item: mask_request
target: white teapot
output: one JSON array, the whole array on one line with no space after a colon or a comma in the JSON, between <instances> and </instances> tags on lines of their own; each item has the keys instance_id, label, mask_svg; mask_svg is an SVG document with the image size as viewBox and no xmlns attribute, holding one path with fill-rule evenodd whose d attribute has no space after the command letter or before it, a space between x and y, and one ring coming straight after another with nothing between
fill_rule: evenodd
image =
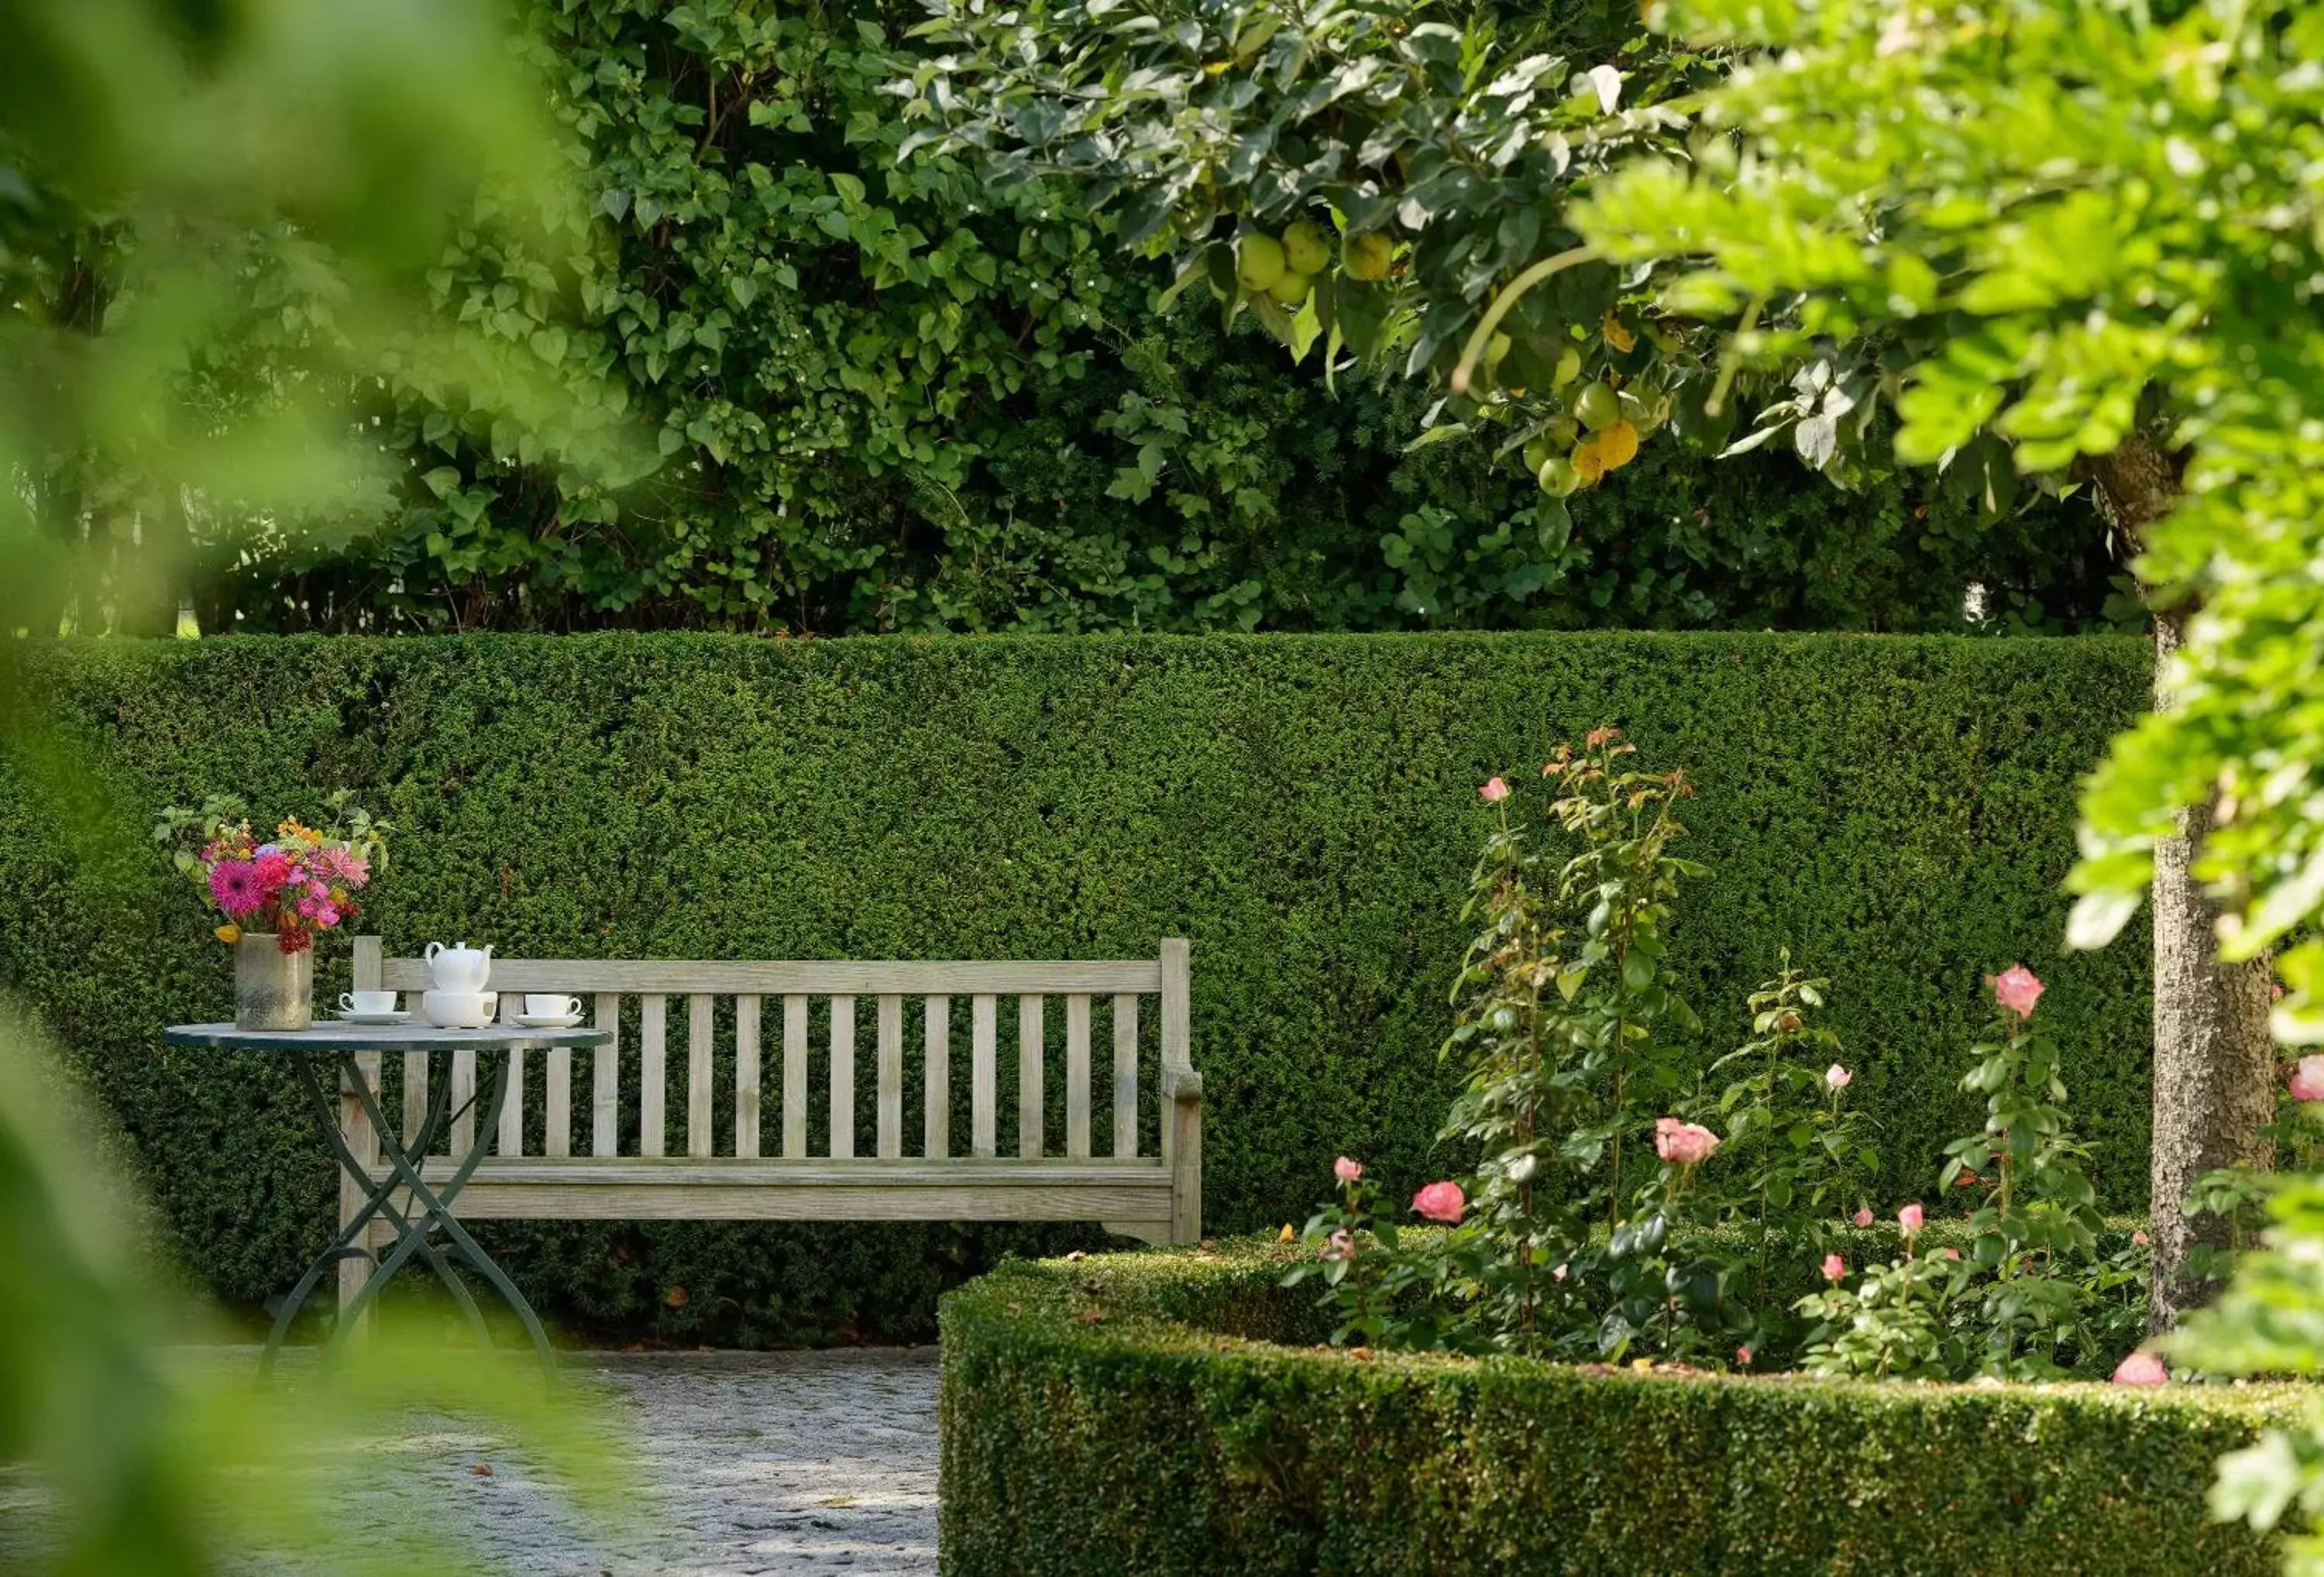
<instances>
[{"instance_id":1,"label":"white teapot","mask_svg":"<svg viewBox=\"0 0 2324 1577\"><path fill-rule=\"evenodd\" d=\"M489 976L491 946L474 950L464 942L454 947L438 942L429 943L422 954L429 965L436 991L446 993L473 994L484 992Z\"/></svg>"}]
</instances>

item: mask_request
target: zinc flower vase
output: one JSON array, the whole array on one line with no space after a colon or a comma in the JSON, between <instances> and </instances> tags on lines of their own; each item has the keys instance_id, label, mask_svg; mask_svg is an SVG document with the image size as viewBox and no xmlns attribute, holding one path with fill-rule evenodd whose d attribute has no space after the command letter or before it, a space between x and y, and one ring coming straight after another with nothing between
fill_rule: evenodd
<instances>
[{"instance_id":1,"label":"zinc flower vase","mask_svg":"<svg viewBox=\"0 0 2324 1577\"><path fill-rule=\"evenodd\" d=\"M313 949L305 946L293 953L282 953L278 934L244 931L235 944L235 1024L238 1028L258 1030L304 1030L311 1027Z\"/></svg>"}]
</instances>

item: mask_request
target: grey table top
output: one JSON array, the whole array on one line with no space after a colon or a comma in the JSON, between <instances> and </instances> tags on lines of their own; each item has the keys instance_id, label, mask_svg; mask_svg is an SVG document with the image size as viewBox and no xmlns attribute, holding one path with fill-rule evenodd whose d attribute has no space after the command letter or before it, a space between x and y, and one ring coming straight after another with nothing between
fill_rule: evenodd
<instances>
[{"instance_id":1,"label":"grey table top","mask_svg":"<svg viewBox=\"0 0 2324 1577\"><path fill-rule=\"evenodd\" d=\"M537 1049L597 1047L611 1043L613 1030L584 1026L564 1028L532 1028L503 1022L475 1030L438 1028L416 1019L403 1025L367 1026L318 1020L311 1028L298 1031L243 1029L229 1022L171 1026L163 1033L170 1045L257 1051L339 1050L423 1051L473 1049Z\"/></svg>"}]
</instances>

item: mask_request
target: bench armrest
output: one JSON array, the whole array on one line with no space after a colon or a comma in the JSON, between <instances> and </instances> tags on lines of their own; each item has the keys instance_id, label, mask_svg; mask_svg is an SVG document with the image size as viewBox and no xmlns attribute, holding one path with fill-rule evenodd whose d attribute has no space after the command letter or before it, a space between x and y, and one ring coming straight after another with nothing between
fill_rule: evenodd
<instances>
[{"instance_id":1,"label":"bench armrest","mask_svg":"<svg viewBox=\"0 0 2324 1577\"><path fill-rule=\"evenodd\" d=\"M1185 1101L1199 1103L1203 1101L1203 1080L1200 1073L1190 1067L1166 1065L1161 1069L1161 1093L1166 1101Z\"/></svg>"}]
</instances>

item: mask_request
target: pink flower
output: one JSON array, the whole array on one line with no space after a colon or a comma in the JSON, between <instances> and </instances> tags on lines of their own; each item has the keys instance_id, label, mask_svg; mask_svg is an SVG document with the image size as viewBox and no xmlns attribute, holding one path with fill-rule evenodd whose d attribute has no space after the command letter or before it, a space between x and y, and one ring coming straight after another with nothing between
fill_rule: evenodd
<instances>
[{"instance_id":1,"label":"pink flower","mask_svg":"<svg viewBox=\"0 0 2324 1577\"><path fill-rule=\"evenodd\" d=\"M2021 964L2015 964L1993 981L1994 992L1999 1006L2023 1019L2029 1019L2045 989L2042 982Z\"/></svg>"},{"instance_id":2,"label":"pink flower","mask_svg":"<svg viewBox=\"0 0 2324 1577\"><path fill-rule=\"evenodd\" d=\"M1836 1092L1848 1086L1852 1081L1852 1072L1844 1066L1836 1063L1829 1067L1824 1075L1824 1081L1829 1088Z\"/></svg>"},{"instance_id":3,"label":"pink flower","mask_svg":"<svg viewBox=\"0 0 2324 1577\"><path fill-rule=\"evenodd\" d=\"M367 882L369 868L367 860L353 849L344 845L335 845L325 852L323 859L329 870L349 887L361 887Z\"/></svg>"},{"instance_id":4,"label":"pink flower","mask_svg":"<svg viewBox=\"0 0 2324 1577\"><path fill-rule=\"evenodd\" d=\"M1711 1130L1700 1125L1683 1121L1674 1117L1666 1116L1657 1119L1655 1141L1657 1154L1664 1162L1691 1167L1707 1159L1720 1148L1720 1140Z\"/></svg>"},{"instance_id":5,"label":"pink flower","mask_svg":"<svg viewBox=\"0 0 2324 1577\"><path fill-rule=\"evenodd\" d=\"M262 893L271 899L290 882L294 873L290 861L277 850L260 853L251 862L255 878Z\"/></svg>"},{"instance_id":6,"label":"pink flower","mask_svg":"<svg viewBox=\"0 0 2324 1577\"><path fill-rule=\"evenodd\" d=\"M1497 803L1506 798L1511 791L1502 777L1496 775L1479 788L1480 798L1487 803Z\"/></svg>"},{"instance_id":7,"label":"pink flower","mask_svg":"<svg viewBox=\"0 0 2324 1577\"><path fill-rule=\"evenodd\" d=\"M2170 1377L2166 1368L2159 1357L2144 1350L2137 1350L2126 1356L2113 1372L2112 1382L2117 1385L2131 1386L2154 1386L2167 1384Z\"/></svg>"},{"instance_id":8,"label":"pink flower","mask_svg":"<svg viewBox=\"0 0 2324 1577\"><path fill-rule=\"evenodd\" d=\"M238 921L254 912L265 900L251 862L232 859L214 865L210 871L208 880L209 890L222 910Z\"/></svg>"},{"instance_id":9,"label":"pink flower","mask_svg":"<svg viewBox=\"0 0 2324 1577\"><path fill-rule=\"evenodd\" d=\"M1360 1178L1364 1173L1363 1165L1350 1157L1342 1155L1334 1160L1333 1170L1336 1179L1342 1184L1351 1184Z\"/></svg>"},{"instance_id":10,"label":"pink flower","mask_svg":"<svg viewBox=\"0 0 2324 1577\"><path fill-rule=\"evenodd\" d=\"M1827 1254L1822 1262L1821 1271L1827 1281L1837 1283L1847 1275L1847 1265L1843 1258L1836 1252Z\"/></svg>"},{"instance_id":11,"label":"pink flower","mask_svg":"<svg viewBox=\"0 0 2324 1577\"><path fill-rule=\"evenodd\" d=\"M1855 1225L1860 1228L1868 1227L1873 1223L1875 1217L1868 1206L1860 1206L1851 1218Z\"/></svg>"},{"instance_id":12,"label":"pink flower","mask_svg":"<svg viewBox=\"0 0 2324 1577\"><path fill-rule=\"evenodd\" d=\"M1351 1234L1348 1229L1341 1228L1331 1233L1322 1257L1328 1259L1349 1259L1354 1258L1355 1249Z\"/></svg>"},{"instance_id":13,"label":"pink flower","mask_svg":"<svg viewBox=\"0 0 2324 1577\"><path fill-rule=\"evenodd\" d=\"M1465 1198L1458 1185L1451 1181L1441 1181L1424 1185L1414 1197L1412 1208L1425 1219L1448 1225L1456 1225L1460 1222L1465 1204Z\"/></svg>"},{"instance_id":14,"label":"pink flower","mask_svg":"<svg viewBox=\"0 0 2324 1577\"><path fill-rule=\"evenodd\" d=\"M339 908L327 902L318 906L313 918L318 926L327 928L337 927L342 918Z\"/></svg>"},{"instance_id":15,"label":"pink flower","mask_svg":"<svg viewBox=\"0 0 2324 1577\"><path fill-rule=\"evenodd\" d=\"M1738 1346L1736 1351L1736 1360L1738 1366L1747 1367L1752 1362L1753 1349L1747 1343Z\"/></svg>"},{"instance_id":16,"label":"pink flower","mask_svg":"<svg viewBox=\"0 0 2324 1577\"><path fill-rule=\"evenodd\" d=\"M2324 1053L2301 1057L2291 1075L2289 1085L2291 1094L2297 1100L2306 1102L2324 1100Z\"/></svg>"},{"instance_id":17,"label":"pink flower","mask_svg":"<svg viewBox=\"0 0 2324 1577\"><path fill-rule=\"evenodd\" d=\"M1924 1227L1925 1216L1923 1208L1917 1201L1907 1204L1900 1209L1897 1218L1900 1227L1906 1237L1910 1238L1920 1232Z\"/></svg>"},{"instance_id":18,"label":"pink flower","mask_svg":"<svg viewBox=\"0 0 2324 1577\"><path fill-rule=\"evenodd\" d=\"M1960 1259L1960 1253L1957 1247L1948 1247L1939 1250L1939 1257L1949 1260L1957 1261Z\"/></svg>"},{"instance_id":19,"label":"pink flower","mask_svg":"<svg viewBox=\"0 0 2324 1577\"><path fill-rule=\"evenodd\" d=\"M2148 1233L2143 1229L2134 1230L2130 1241L2135 1246L2147 1246L2151 1240Z\"/></svg>"}]
</instances>

